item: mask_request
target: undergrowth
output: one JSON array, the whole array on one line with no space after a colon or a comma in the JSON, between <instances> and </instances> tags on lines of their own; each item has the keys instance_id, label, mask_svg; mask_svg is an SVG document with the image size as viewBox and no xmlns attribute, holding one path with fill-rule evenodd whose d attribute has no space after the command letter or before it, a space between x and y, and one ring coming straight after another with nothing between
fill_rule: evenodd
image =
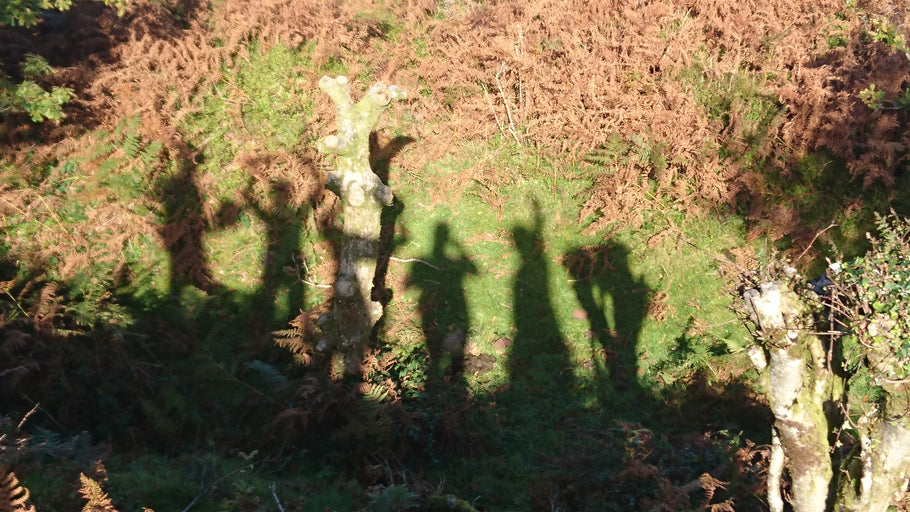
<instances>
[{"instance_id":1,"label":"undergrowth","mask_svg":"<svg viewBox=\"0 0 910 512\"><path fill-rule=\"evenodd\" d=\"M860 253L875 211L906 204L905 150L891 144L893 173L872 156L879 142L900 144L906 113L870 109L858 95L848 102L869 128L860 139L837 139L820 75L829 61L847 86L839 94L861 91L862 55L886 64L894 52L864 34L861 14L833 2L743 11L739 6L702 2L686 10L661 1L604 15L595 2L571 10L501 2L379 2L381 8L279 1L265 5L216 3L193 10L182 4L142 4L131 17L135 37L108 41L120 60L85 69L84 96L61 131L26 129L6 133L0 192L0 351L5 357L0 462L11 464L20 483L6 483L14 498L26 487L40 509L68 510L87 477L120 509L262 510L278 504L286 510L431 510L440 499L466 510L721 510L759 508L770 421L743 349L749 335L728 310L730 277L773 250L788 250L810 269L830 253ZM374 164L396 195L384 217L386 270L376 292L386 302L385 316L363 356L362 379L345 382L333 368L339 357L315 350L315 324L331 294L340 207L322 190L325 170L311 143L330 129L331 105L314 91L319 75L349 73L355 90L382 79L414 91L374 133ZM897 94L899 87L877 66L876 88Z\"/></svg>"}]
</instances>

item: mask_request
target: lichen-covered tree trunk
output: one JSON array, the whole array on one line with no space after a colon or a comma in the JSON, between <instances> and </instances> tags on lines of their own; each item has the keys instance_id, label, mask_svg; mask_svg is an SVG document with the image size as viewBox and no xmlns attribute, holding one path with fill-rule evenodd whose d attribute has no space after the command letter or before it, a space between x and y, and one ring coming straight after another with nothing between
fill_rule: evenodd
<instances>
[{"instance_id":1,"label":"lichen-covered tree trunk","mask_svg":"<svg viewBox=\"0 0 910 512\"><path fill-rule=\"evenodd\" d=\"M837 511L885 511L893 504L896 491L907 485L910 474L910 383L904 381L894 382L880 382L884 396L880 410L876 407L866 412L857 422L859 445L858 459L846 473L851 478L845 478L839 487Z\"/></svg>"},{"instance_id":2,"label":"lichen-covered tree trunk","mask_svg":"<svg viewBox=\"0 0 910 512\"><path fill-rule=\"evenodd\" d=\"M337 133L320 139L316 147L321 153L336 155L335 170L328 174L326 187L341 198L343 206L343 232L331 311L318 321L325 336L318 345L323 349L333 347L350 354L367 343L373 327L382 315L382 305L370 298L378 257L382 207L392 204L393 194L372 170L369 163L369 135L375 128L382 113L391 102L407 97L405 92L397 86L378 83L369 89L364 97L356 104L352 103L349 80L342 75L335 78L323 77L318 86L331 97L337 108Z\"/></svg>"},{"instance_id":3,"label":"lichen-covered tree trunk","mask_svg":"<svg viewBox=\"0 0 910 512\"><path fill-rule=\"evenodd\" d=\"M781 449L788 459L793 489L792 504L795 512L825 512L833 473L828 436L830 430L824 404L830 401L834 392L834 375L829 371L826 354L821 339L807 331L807 312L797 295L780 282L770 282L744 294L761 332L763 354L753 353L753 360L762 371L771 408L775 418L774 431L775 442L774 450ZM782 475L782 464L775 464L769 471L769 505L772 512L783 512L783 501L780 495L780 479Z\"/></svg>"},{"instance_id":4,"label":"lichen-covered tree trunk","mask_svg":"<svg viewBox=\"0 0 910 512\"><path fill-rule=\"evenodd\" d=\"M832 353L819 335L812 312L807 302L781 281L771 281L743 293L751 321L755 324L758 344L750 350L751 359L761 373L774 417L772 452L768 476L768 500L770 512L784 512L784 503L780 486L786 459L792 484L790 501L795 512L885 512L895 499L895 494L907 483L910 462L910 381L876 379L885 398L853 420L842 416L851 407L844 394L844 369L834 371ZM853 433L858 438L852 452L840 461L831 457L838 449L831 433L845 425L844 420L853 421ZM885 366L894 364L894 358L883 354L881 364L876 361L876 352L869 349L864 360L872 371L884 374Z\"/></svg>"}]
</instances>

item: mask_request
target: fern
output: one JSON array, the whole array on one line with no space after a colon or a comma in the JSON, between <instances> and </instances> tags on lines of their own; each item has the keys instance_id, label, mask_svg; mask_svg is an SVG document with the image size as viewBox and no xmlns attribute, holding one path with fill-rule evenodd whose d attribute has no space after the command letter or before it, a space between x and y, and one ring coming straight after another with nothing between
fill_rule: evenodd
<instances>
[{"instance_id":1,"label":"fern","mask_svg":"<svg viewBox=\"0 0 910 512\"><path fill-rule=\"evenodd\" d=\"M90 433L84 431L64 440L59 433L40 427L35 427L30 443L33 452L58 459L66 459L89 460L95 456L95 450L92 445Z\"/></svg>"},{"instance_id":2,"label":"fern","mask_svg":"<svg viewBox=\"0 0 910 512\"><path fill-rule=\"evenodd\" d=\"M23 487L19 482L14 472L9 471L9 467L5 465L0 468L0 512L35 512L35 507L27 503L30 498L30 494L27 488Z\"/></svg>"},{"instance_id":3,"label":"fern","mask_svg":"<svg viewBox=\"0 0 910 512\"><path fill-rule=\"evenodd\" d=\"M407 487L400 485L393 485L383 489L373 494L371 502L368 507L368 512L398 512L418 507L417 500L418 496L412 492Z\"/></svg>"},{"instance_id":4,"label":"fern","mask_svg":"<svg viewBox=\"0 0 910 512\"><path fill-rule=\"evenodd\" d=\"M138 133L130 133L124 137L123 141L122 146L126 155L130 158L135 158L139 155L140 149L140 139Z\"/></svg>"},{"instance_id":5,"label":"fern","mask_svg":"<svg viewBox=\"0 0 910 512\"><path fill-rule=\"evenodd\" d=\"M307 321L304 313L302 313L290 322L292 328L288 329L273 331L272 335L276 337L275 342L277 345L290 351L294 356L295 362L303 366L309 365L313 359L313 347L311 343L307 341L305 336Z\"/></svg>"},{"instance_id":6,"label":"fern","mask_svg":"<svg viewBox=\"0 0 910 512\"><path fill-rule=\"evenodd\" d=\"M628 154L631 148L630 143L620 135L616 133L612 133L606 142L599 147L592 150L582 156L582 160L604 168L601 173L611 174L615 171L614 167L624 165L628 163Z\"/></svg>"},{"instance_id":7,"label":"fern","mask_svg":"<svg viewBox=\"0 0 910 512\"><path fill-rule=\"evenodd\" d=\"M266 363L259 360L255 360L251 362L244 363L245 367L257 372L265 385L275 391L283 391L289 388L289 380L274 367Z\"/></svg>"},{"instance_id":8,"label":"fern","mask_svg":"<svg viewBox=\"0 0 910 512\"><path fill-rule=\"evenodd\" d=\"M79 491L82 496L87 502L81 512L117 512L108 495L104 492L99 483L80 472L81 487Z\"/></svg>"},{"instance_id":9,"label":"fern","mask_svg":"<svg viewBox=\"0 0 910 512\"><path fill-rule=\"evenodd\" d=\"M617 165L625 163L628 153L631 148L630 143L624 137L617 133L611 133L607 141L597 148L588 153L583 156L584 160L602 165Z\"/></svg>"},{"instance_id":10,"label":"fern","mask_svg":"<svg viewBox=\"0 0 910 512\"><path fill-rule=\"evenodd\" d=\"M197 407L183 392L173 386L166 386L161 389L153 399L140 399L140 407L151 423L160 434L167 436L174 436L179 435L181 430L188 426L201 424L202 420Z\"/></svg>"},{"instance_id":11,"label":"fern","mask_svg":"<svg viewBox=\"0 0 910 512\"><path fill-rule=\"evenodd\" d=\"M160 142L155 141L143 146L138 155L139 158L146 167L153 167L160 161L163 147Z\"/></svg>"}]
</instances>

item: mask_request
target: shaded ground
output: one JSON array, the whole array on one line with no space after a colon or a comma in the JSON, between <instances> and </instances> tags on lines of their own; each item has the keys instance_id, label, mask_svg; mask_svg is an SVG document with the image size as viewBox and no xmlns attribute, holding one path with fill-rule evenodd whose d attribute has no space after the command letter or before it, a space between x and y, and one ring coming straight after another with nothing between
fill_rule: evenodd
<instances>
[{"instance_id":1,"label":"shaded ground","mask_svg":"<svg viewBox=\"0 0 910 512\"><path fill-rule=\"evenodd\" d=\"M472 500L477 510L613 510L760 509L769 416L734 364L691 372L686 381L655 395L648 387L640 336L645 319L668 315L661 292L633 269L634 247L611 235L636 228L652 231L659 250L673 250L656 210L693 218L715 214L745 217L752 237L764 236L808 260L826 250L821 242L859 240L871 212L885 205L905 207L909 135L906 109L869 109L858 94L872 82L892 96L904 87L909 65L900 53L865 36L866 18L839 1L677 2L383 2L137 2L124 19L89 1L31 31L0 29L0 61L10 71L27 51L42 54L61 71L49 80L76 90L63 124L34 126L15 116L3 118L0 211L5 219L2 246L1 352L9 358L3 399L23 414L40 401L44 457L58 457L82 471L107 447L118 455L155 445L174 460L156 463L130 461L146 475L173 462L177 481L209 482L226 464L202 460L213 450L255 466L268 475L306 475L305 484L282 482L289 510L378 507L384 492L401 485L423 497L444 490ZM361 90L376 80L395 82L412 98L387 118L374 138L373 169L394 187L418 181L427 204L398 201L385 218L383 266L376 292L386 304L410 286L420 295L411 317L380 332L396 343L366 353L363 383L342 383L333 378L331 357L314 353L314 324L332 277L337 206L324 191L322 162L306 142L331 129L332 104L313 90L320 75L346 73ZM499 214L492 241L518 264L498 282L513 295L495 306L510 315L513 329L488 340L473 340L468 283L489 269L451 222L469 195ZM262 124L256 110L279 110L251 93L251 88L277 98L281 90L241 83L242 70L277 47L293 48L291 96L289 118ZM427 168L468 144L507 139L538 162L505 168L496 158L480 158L456 177ZM554 176L537 188L557 199L524 205L529 214L517 221L507 190L516 181L542 176L541 160L590 161L576 177ZM457 210L433 225L433 235L404 272L388 259L414 239L398 223L407 213ZM571 282L584 337L565 333L551 283L561 271ZM266 484L251 476L220 495L222 509L253 510ZM139 507L150 496L168 495L166 477L147 478L162 487L151 489L120 475L118 501ZM697 325L664 342L683 367L701 350ZM580 223L594 240L561 251L548 230ZM908 13L871 1L864 10L903 27ZM74 489L52 491L30 481L33 496L46 491L50 510L71 498ZM280 337L307 369L292 366L285 351L269 346L269 332L288 326ZM566 178L591 183L581 198L558 196ZM229 265L244 251L258 251L252 270ZM849 229L814 237L834 218L846 219ZM303 125L289 142L280 128L295 119ZM197 495L183 488L170 496L184 506ZM553 204L581 203L568 220ZM90 430L96 446L78 445L80 430ZM490 392L476 383L502 377L503 384ZM18 471L41 474L41 461L30 461ZM239 236L226 250L211 240ZM149 292L163 275L165 294ZM3 433L22 434L5 422Z\"/></svg>"}]
</instances>

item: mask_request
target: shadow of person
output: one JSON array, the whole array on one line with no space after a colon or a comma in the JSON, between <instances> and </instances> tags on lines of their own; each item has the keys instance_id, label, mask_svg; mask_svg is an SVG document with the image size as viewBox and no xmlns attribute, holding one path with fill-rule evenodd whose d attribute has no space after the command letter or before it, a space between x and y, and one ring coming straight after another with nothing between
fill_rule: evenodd
<instances>
[{"instance_id":1,"label":"shadow of person","mask_svg":"<svg viewBox=\"0 0 910 512\"><path fill-rule=\"evenodd\" d=\"M176 159L180 167L176 174L162 179L155 184L155 191L161 205L164 222L157 230L169 255L170 264L169 285L170 295L179 296L185 285L194 286L207 292L214 292L218 287L214 280L206 258L202 239L209 227L203 212L203 199L197 183L196 172L196 161L191 157L180 156Z\"/></svg>"},{"instance_id":2,"label":"shadow of person","mask_svg":"<svg viewBox=\"0 0 910 512\"><path fill-rule=\"evenodd\" d=\"M429 378L431 388L447 380L458 393L464 390L464 380L462 375L465 345L470 325L464 283L466 276L477 274L477 269L458 242L452 239L449 227L443 222L435 227L433 252L413 264L406 285L420 288L419 305L423 333L430 359Z\"/></svg>"},{"instance_id":3,"label":"shadow of person","mask_svg":"<svg viewBox=\"0 0 910 512\"><path fill-rule=\"evenodd\" d=\"M615 242L608 245L587 246L575 250L564 256L563 263L571 276L575 293L589 324L587 336L590 341L590 358L592 362L600 400L605 405L616 401L639 402L647 395L638 383L639 369L637 354L637 345L643 322L648 312L650 290L641 278L634 277L629 267L629 249L623 245ZM607 315L612 308L612 327Z\"/></svg>"},{"instance_id":4,"label":"shadow of person","mask_svg":"<svg viewBox=\"0 0 910 512\"><path fill-rule=\"evenodd\" d=\"M302 235L301 231L307 208L306 203L302 206L294 206L293 201L293 185L285 180L277 180L270 184L266 198L257 197L252 180L243 193L245 204L263 223L266 229L265 250L262 262L261 285L254 295L257 301L257 330L263 341L268 342L271 330L284 323L277 320L276 303L281 297L283 293L286 297L286 314L293 316L302 309L304 301L304 293L298 277L285 269L296 269Z\"/></svg>"},{"instance_id":5,"label":"shadow of person","mask_svg":"<svg viewBox=\"0 0 910 512\"><path fill-rule=\"evenodd\" d=\"M575 380L567 346L559 329L550 299L549 271L542 232L544 228L542 215L539 205L534 201L534 225L530 229L520 226L513 228L512 233L514 243L520 255L521 263L515 277L513 288L515 338L509 351L507 366L510 394L523 401L536 403L537 425L540 420L555 424L574 403Z\"/></svg>"}]
</instances>

